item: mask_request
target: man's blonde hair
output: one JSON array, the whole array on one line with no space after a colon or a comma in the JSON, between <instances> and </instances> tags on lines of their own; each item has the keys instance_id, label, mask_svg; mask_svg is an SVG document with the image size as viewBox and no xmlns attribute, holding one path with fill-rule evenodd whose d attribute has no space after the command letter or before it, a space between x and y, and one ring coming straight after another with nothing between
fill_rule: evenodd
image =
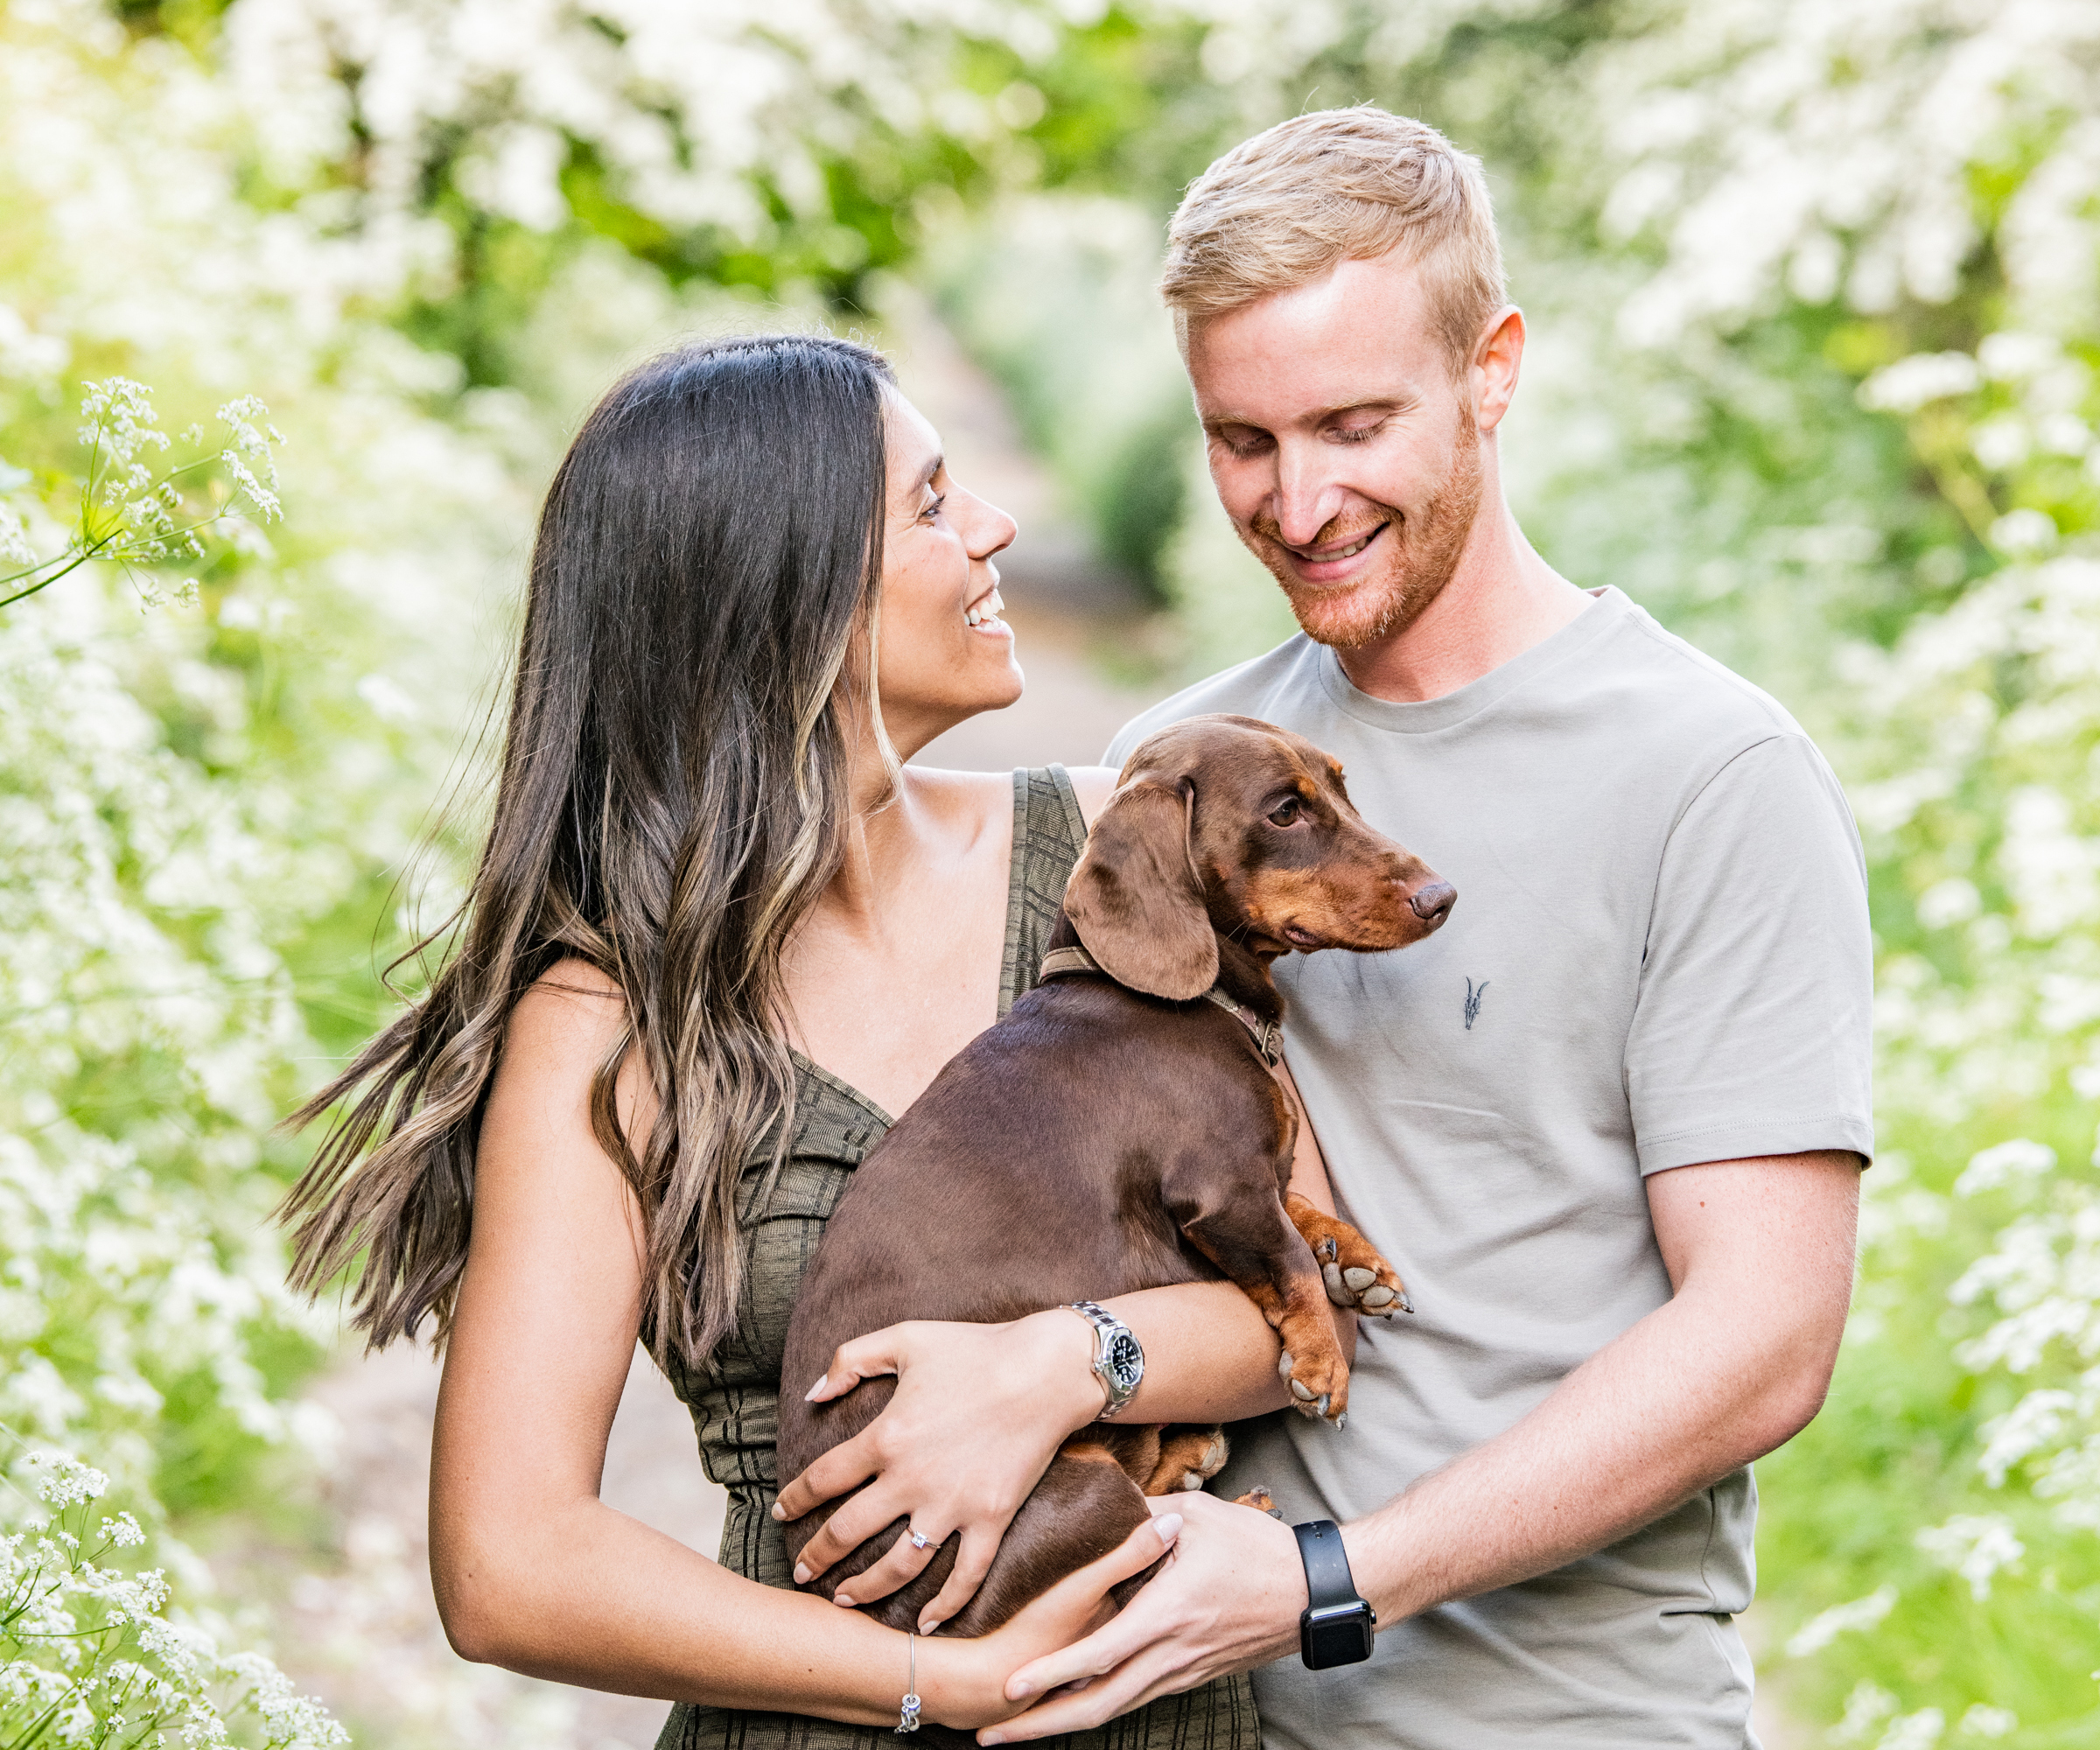
<instances>
[{"instance_id":1,"label":"man's blonde hair","mask_svg":"<svg viewBox=\"0 0 2100 1750\"><path fill-rule=\"evenodd\" d=\"M1170 223L1168 249L1160 289L1185 346L1189 324L1319 280L1345 260L1375 258L1399 249L1423 271L1435 325L1456 374L1465 371L1487 318L1506 301L1505 276L1489 194L1480 163L1427 124L1367 105L1300 115L1256 135L1216 161L1191 186Z\"/></svg>"}]
</instances>

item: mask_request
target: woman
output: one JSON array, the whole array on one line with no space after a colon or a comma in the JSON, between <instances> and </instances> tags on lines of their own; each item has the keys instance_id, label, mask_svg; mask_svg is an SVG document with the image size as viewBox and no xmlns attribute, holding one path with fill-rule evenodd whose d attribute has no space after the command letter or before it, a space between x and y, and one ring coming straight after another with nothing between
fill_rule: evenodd
<instances>
[{"instance_id":1,"label":"woman","mask_svg":"<svg viewBox=\"0 0 2100 1750\"><path fill-rule=\"evenodd\" d=\"M381 1346L433 1317L447 1350L433 1457L430 1551L439 1610L460 1654L557 1681L675 1700L665 1746L873 1746L914 1676L928 1721L970 1729L1014 1715L1006 1676L1097 1621L1108 1588L1156 1560L1180 1522L1167 1515L982 1641L917 1641L794 1589L772 1507L778 1367L797 1278L851 1171L952 1054L1028 988L1084 828L1112 773L938 774L899 763L954 724L1018 698L1022 685L991 564L1015 525L950 480L935 438L874 353L830 338L774 337L691 346L640 368L593 411L556 473L541 520L495 813L456 950L424 996L301 1114L353 1103L292 1196L298 1284L317 1290L363 1256L355 1323ZM901 1453L868 1491L933 1531L962 1531L968 1560L930 1615L953 1614L1058 1441L1099 1413L1090 1326L1061 1309L1000 1327L906 1326L857 1346L833 1374L896 1369L900 1389L868 1450ZM1116 1306L1149 1349L1135 1420L1217 1420L1280 1404L1276 1340L1236 1290L1205 1284L1129 1297ZM638 1333L693 1410L708 1473L732 1491L719 1565L600 1504L596 1494L606 1438ZM1258 1737L1243 1677L1157 1702L1088 1739L1252 1750Z\"/></svg>"}]
</instances>

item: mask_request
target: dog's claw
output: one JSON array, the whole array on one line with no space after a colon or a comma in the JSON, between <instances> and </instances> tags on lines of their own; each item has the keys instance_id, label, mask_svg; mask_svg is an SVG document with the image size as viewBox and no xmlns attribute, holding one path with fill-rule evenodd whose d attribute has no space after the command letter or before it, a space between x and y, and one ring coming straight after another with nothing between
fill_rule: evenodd
<instances>
[{"instance_id":1,"label":"dog's claw","mask_svg":"<svg viewBox=\"0 0 2100 1750\"><path fill-rule=\"evenodd\" d=\"M1412 1315L1416 1310L1410 1298L1403 1291L1397 1298L1397 1305L1400 1310Z\"/></svg>"},{"instance_id":2,"label":"dog's claw","mask_svg":"<svg viewBox=\"0 0 2100 1750\"><path fill-rule=\"evenodd\" d=\"M1317 1399L1316 1412L1319 1417L1325 1418L1328 1416L1330 1395L1323 1394Z\"/></svg>"},{"instance_id":3,"label":"dog's claw","mask_svg":"<svg viewBox=\"0 0 2100 1750\"><path fill-rule=\"evenodd\" d=\"M1332 1263L1337 1258L1337 1244L1334 1236L1328 1236L1322 1242L1319 1250L1318 1255L1322 1261ZM1359 1287L1362 1284L1352 1284Z\"/></svg>"},{"instance_id":4,"label":"dog's claw","mask_svg":"<svg viewBox=\"0 0 2100 1750\"><path fill-rule=\"evenodd\" d=\"M1344 1410L1333 1418L1334 1425L1337 1431L1345 1429L1348 1418L1348 1412Z\"/></svg>"}]
</instances>

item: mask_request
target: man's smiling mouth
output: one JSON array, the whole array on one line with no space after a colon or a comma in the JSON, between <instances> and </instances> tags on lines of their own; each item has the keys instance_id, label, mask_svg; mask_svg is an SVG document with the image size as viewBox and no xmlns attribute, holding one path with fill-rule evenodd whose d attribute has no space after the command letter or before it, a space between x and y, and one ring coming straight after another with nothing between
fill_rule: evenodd
<instances>
[{"instance_id":1,"label":"man's smiling mouth","mask_svg":"<svg viewBox=\"0 0 2100 1750\"><path fill-rule=\"evenodd\" d=\"M1348 545L1334 550L1306 550L1284 543L1288 550L1303 564L1312 565L1325 565L1346 561L1364 551L1390 524L1381 522L1368 530Z\"/></svg>"}]
</instances>

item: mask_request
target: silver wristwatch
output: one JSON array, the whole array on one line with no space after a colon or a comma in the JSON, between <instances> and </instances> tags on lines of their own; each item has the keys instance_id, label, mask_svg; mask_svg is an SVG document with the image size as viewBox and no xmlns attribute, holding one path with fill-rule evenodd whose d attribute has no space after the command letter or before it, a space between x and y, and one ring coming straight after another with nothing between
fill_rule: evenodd
<instances>
[{"instance_id":1,"label":"silver wristwatch","mask_svg":"<svg viewBox=\"0 0 2100 1750\"><path fill-rule=\"evenodd\" d=\"M1142 1381L1145 1359L1140 1344L1129 1326L1099 1305L1090 1302L1070 1303L1067 1308L1082 1315L1096 1330L1096 1352L1091 1368L1106 1394L1106 1404L1098 1420L1110 1420L1128 1404Z\"/></svg>"}]
</instances>

